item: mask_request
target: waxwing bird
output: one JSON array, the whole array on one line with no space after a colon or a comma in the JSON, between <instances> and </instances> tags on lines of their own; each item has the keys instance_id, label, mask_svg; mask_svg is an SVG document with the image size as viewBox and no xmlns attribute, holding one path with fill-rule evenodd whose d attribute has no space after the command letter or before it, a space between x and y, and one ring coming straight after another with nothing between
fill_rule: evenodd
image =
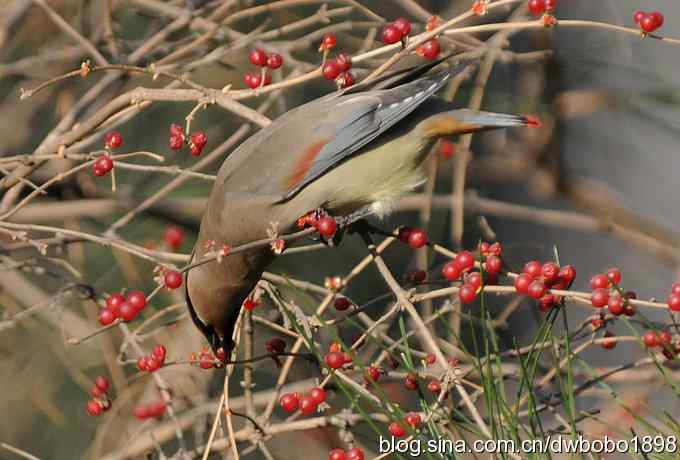
<instances>
[{"instance_id":1,"label":"waxwing bird","mask_svg":"<svg viewBox=\"0 0 680 460\"><path fill-rule=\"evenodd\" d=\"M267 230L276 226L281 235L295 230L298 218L321 208L334 216L346 216L359 211L369 214L384 214L392 201L426 181L421 166L433 143L440 137L492 129L533 124L527 117L457 109L450 103L432 96L451 78L453 70L447 64L434 63L401 71L370 84L360 84L305 104L286 113L241 144L222 164L207 204L191 261L200 260L209 240L234 247L268 237ZM232 347L231 336L243 303L274 256L270 247L266 246L230 255L220 263L214 261L198 265L187 272L186 288L187 300L192 319L215 350L222 346L228 352Z\"/></svg>"}]
</instances>

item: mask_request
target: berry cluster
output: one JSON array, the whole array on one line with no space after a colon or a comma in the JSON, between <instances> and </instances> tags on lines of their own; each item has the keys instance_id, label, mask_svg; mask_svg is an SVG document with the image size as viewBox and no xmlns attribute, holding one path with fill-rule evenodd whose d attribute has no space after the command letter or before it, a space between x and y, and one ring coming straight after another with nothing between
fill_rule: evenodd
<instances>
[{"instance_id":1,"label":"berry cluster","mask_svg":"<svg viewBox=\"0 0 680 460\"><path fill-rule=\"evenodd\" d=\"M627 301L630 299L635 299L637 295L633 292L626 292L622 297L619 286L622 278L620 270L615 267L611 267L607 272L594 275L590 281L590 285L593 290L591 296L591 304L596 308L602 308L607 306L609 313L615 316L619 316L624 313L627 316L633 316L636 312L634 307Z\"/></svg>"},{"instance_id":2,"label":"berry cluster","mask_svg":"<svg viewBox=\"0 0 680 460\"><path fill-rule=\"evenodd\" d=\"M326 393L324 389L320 387L314 387L305 395L298 392L283 394L279 401L280 405L284 411L290 413L298 410L302 413L307 415L316 412L319 405L325 402L326 398Z\"/></svg>"},{"instance_id":3,"label":"berry cluster","mask_svg":"<svg viewBox=\"0 0 680 460\"><path fill-rule=\"evenodd\" d=\"M671 292L667 299L667 304L670 310L676 312L680 312L680 282L677 282L672 285Z\"/></svg>"},{"instance_id":4,"label":"berry cluster","mask_svg":"<svg viewBox=\"0 0 680 460\"><path fill-rule=\"evenodd\" d=\"M163 416L167 408L167 404L163 400L159 400L159 401L147 404L137 406L134 410L134 414L137 419L142 420L153 418L159 418Z\"/></svg>"},{"instance_id":5,"label":"berry cluster","mask_svg":"<svg viewBox=\"0 0 680 460\"><path fill-rule=\"evenodd\" d=\"M673 344L673 337L671 333L667 331L647 331L642 338L644 345L648 348L661 348L664 355L667 359L671 360L676 358L676 356L680 354L680 342Z\"/></svg>"},{"instance_id":6,"label":"berry cluster","mask_svg":"<svg viewBox=\"0 0 680 460\"><path fill-rule=\"evenodd\" d=\"M353 85L355 81L353 75L350 71L352 64L351 57L342 53L337 55L334 59L326 59L322 67L322 74L324 78L331 81L335 81L339 88L346 88Z\"/></svg>"},{"instance_id":7,"label":"berry cluster","mask_svg":"<svg viewBox=\"0 0 680 460\"><path fill-rule=\"evenodd\" d=\"M393 44L401 41L404 44L411 32L411 24L406 18L398 18L393 22L388 24L383 28L382 35L382 39L385 44Z\"/></svg>"},{"instance_id":8,"label":"berry cluster","mask_svg":"<svg viewBox=\"0 0 680 460\"><path fill-rule=\"evenodd\" d=\"M130 291L125 298L121 293L111 294L106 300L106 306L99 311L98 318L99 321L104 327L110 324L120 317L124 321L132 321L141 311L145 307L147 302L144 293L140 291Z\"/></svg>"},{"instance_id":9,"label":"berry cluster","mask_svg":"<svg viewBox=\"0 0 680 460\"><path fill-rule=\"evenodd\" d=\"M664 25L664 18L663 14L657 11L652 12L636 11L633 17L635 23L640 27L641 33L646 34L652 33Z\"/></svg>"},{"instance_id":10,"label":"berry cluster","mask_svg":"<svg viewBox=\"0 0 680 460\"><path fill-rule=\"evenodd\" d=\"M198 364L203 369L222 368L227 359L227 355L224 349L220 347L214 355L207 347L202 347L197 357L196 353L192 352L189 357L189 363L193 365Z\"/></svg>"},{"instance_id":11,"label":"berry cluster","mask_svg":"<svg viewBox=\"0 0 680 460\"><path fill-rule=\"evenodd\" d=\"M98 376L90 390L90 395L93 397L86 403L86 411L89 416L97 416L108 410L111 406L111 402L108 396L109 382L107 378L102 376Z\"/></svg>"},{"instance_id":12,"label":"berry cluster","mask_svg":"<svg viewBox=\"0 0 680 460\"><path fill-rule=\"evenodd\" d=\"M562 267L553 262L547 262L542 264L538 261L531 261L526 263L521 274L515 278L514 285L516 291L521 294L526 295L538 300L540 311L547 312L561 299L556 296L546 291L550 288L559 289L568 289L573 282L576 276L576 271L573 266L569 265Z\"/></svg>"},{"instance_id":13,"label":"berry cluster","mask_svg":"<svg viewBox=\"0 0 680 460\"><path fill-rule=\"evenodd\" d=\"M140 357L137 362L138 369L141 371L150 372L154 372L162 367L165 361L167 352L166 347L162 345L157 345L150 354Z\"/></svg>"},{"instance_id":14,"label":"berry cluster","mask_svg":"<svg viewBox=\"0 0 680 460\"><path fill-rule=\"evenodd\" d=\"M312 227L316 228L320 235L329 238L333 236L337 230L337 223L335 219L327 214L322 210L315 210L301 217L297 221L297 226L302 229L308 227Z\"/></svg>"},{"instance_id":15,"label":"berry cluster","mask_svg":"<svg viewBox=\"0 0 680 460\"><path fill-rule=\"evenodd\" d=\"M244 81L249 88L253 89L262 87L271 83L272 79L271 74L267 69L277 69L282 66L283 62L282 56L276 53L266 53L264 50L256 48L251 51L249 55L249 59L252 64L261 68L260 73L248 72L244 77Z\"/></svg>"},{"instance_id":16,"label":"berry cluster","mask_svg":"<svg viewBox=\"0 0 680 460\"><path fill-rule=\"evenodd\" d=\"M105 134L104 140L105 142L105 148L108 153L99 157L94 162L92 171L94 176L99 177L105 176L107 174L113 169L114 165L113 161L110 156L110 150L118 148L122 145L123 142L121 134L117 131L110 131Z\"/></svg>"},{"instance_id":17,"label":"berry cluster","mask_svg":"<svg viewBox=\"0 0 680 460\"><path fill-rule=\"evenodd\" d=\"M363 449L356 447L358 448L353 448L346 451L340 448L331 450L329 454L328 460L364 460L365 456Z\"/></svg>"},{"instance_id":18,"label":"berry cluster","mask_svg":"<svg viewBox=\"0 0 680 460\"><path fill-rule=\"evenodd\" d=\"M181 149L186 144L186 135L181 125L175 123L171 123L170 130L169 145L171 149L176 151ZM208 141L207 134L203 131L196 131L191 134L188 144L192 156L200 156Z\"/></svg>"}]
</instances>

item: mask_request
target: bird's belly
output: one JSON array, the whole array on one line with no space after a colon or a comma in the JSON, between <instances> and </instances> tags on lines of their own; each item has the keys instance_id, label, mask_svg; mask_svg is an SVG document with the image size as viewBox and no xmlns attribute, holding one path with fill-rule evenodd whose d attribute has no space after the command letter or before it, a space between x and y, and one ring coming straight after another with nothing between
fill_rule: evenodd
<instances>
[{"instance_id":1,"label":"bird's belly","mask_svg":"<svg viewBox=\"0 0 680 460\"><path fill-rule=\"evenodd\" d=\"M390 203L421 185L426 179L421 166L423 157L422 153L426 146L416 142L406 141L402 139L384 143L360 153L323 176L309 187L309 192L323 197L322 205L335 215L346 215L371 204L375 213L382 216L388 213L391 209Z\"/></svg>"}]
</instances>

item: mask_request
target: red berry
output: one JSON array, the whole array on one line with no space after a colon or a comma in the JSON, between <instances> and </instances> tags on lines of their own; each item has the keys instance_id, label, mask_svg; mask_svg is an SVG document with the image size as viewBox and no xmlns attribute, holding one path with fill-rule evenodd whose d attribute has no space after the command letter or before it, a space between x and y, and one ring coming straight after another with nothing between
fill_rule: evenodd
<instances>
[{"instance_id":1,"label":"red berry","mask_svg":"<svg viewBox=\"0 0 680 460\"><path fill-rule=\"evenodd\" d=\"M334 305L337 311L344 311L348 309L349 308L351 304L349 300L345 297L339 297L335 299Z\"/></svg>"},{"instance_id":2,"label":"red berry","mask_svg":"<svg viewBox=\"0 0 680 460\"><path fill-rule=\"evenodd\" d=\"M164 232L164 240L166 245L171 249L175 251L181 247L184 239L184 234L181 228L174 226L167 226Z\"/></svg>"},{"instance_id":3,"label":"red berry","mask_svg":"<svg viewBox=\"0 0 680 460\"><path fill-rule=\"evenodd\" d=\"M529 10L532 15L536 16L540 15L544 13L546 8L545 1L546 0L529 0L528 5Z\"/></svg>"},{"instance_id":4,"label":"red berry","mask_svg":"<svg viewBox=\"0 0 680 460\"><path fill-rule=\"evenodd\" d=\"M267 53L261 49L253 49L249 55L250 62L254 65L263 67L267 65Z\"/></svg>"},{"instance_id":5,"label":"red berry","mask_svg":"<svg viewBox=\"0 0 680 460\"><path fill-rule=\"evenodd\" d=\"M347 71L348 72L343 72L337 77L336 81L340 87L342 89L347 88L353 85L355 82L353 75L351 72Z\"/></svg>"},{"instance_id":6,"label":"red berry","mask_svg":"<svg viewBox=\"0 0 680 460\"><path fill-rule=\"evenodd\" d=\"M465 284L459 288L459 298L462 303L466 304L470 303L474 301L476 297L476 292L475 288L468 284Z\"/></svg>"},{"instance_id":7,"label":"red berry","mask_svg":"<svg viewBox=\"0 0 680 460\"><path fill-rule=\"evenodd\" d=\"M400 41L402 37L400 30L392 24L388 24L382 31L382 39L385 44L392 44L396 43Z\"/></svg>"},{"instance_id":8,"label":"red berry","mask_svg":"<svg viewBox=\"0 0 680 460\"><path fill-rule=\"evenodd\" d=\"M653 348L659 346L660 342L659 337L657 333L653 331L647 331L643 336L643 341L646 347L651 348Z\"/></svg>"},{"instance_id":9,"label":"red berry","mask_svg":"<svg viewBox=\"0 0 680 460\"><path fill-rule=\"evenodd\" d=\"M349 70L350 69L352 65L352 61L350 56L346 54L342 53L336 56L335 61L339 67L341 71L341 72L345 72Z\"/></svg>"},{"instance_id":10,"label":"red berry","mask_svg":"<svg viewBox=\"0 0 680 460\"><path fill-rule=\"evenodd\" d=\"M649 18L650 16L652 21L651 24L652 30L649 31L645 30L646 32L650 32L659 28L664 24L664 15L659 12L655 11L648 14ZM641 27L643 27L643 31L645 26L643 25L644 19L641 22Z\"/></svg>"},{"instance_id":11,"label":"red berry","mask_svg":"<svg viewBox=\"0 0 680 460\"><path fill-rule=\"evenodd\" d=\"M676 294L680 294L680 282L676 282L672 285L671 292L671 293Z\"/></svg>"},{"instance_id":12,"label":"red berry","mask_svg":"<svg viewBox=\"0 0 680 460\"><path fill-rule=\"evenodd\" d=\"M523 272L529 275L533 278L537 278L541 276L542 266L539 262L534 260L526 263L523 269Z\"/></svg>"},{"instance_id":13,"label":"red berry","mask_svg":"<svg viewBox=\"0 0 680 460\"><path fill-rule=\"evenodd\" d=\"M422 247L426 245L428 241L427 235L425 231L420 229L413 229L410 234L408 239L408 243L412 248L417 249Z\"/></svg>"},{"instance_id":14,"label":"red berry","mask_svg":"<svg viewBox=\"0 0 680 460\"><path fill-rule=\"evenodd\" d=\"M96 416L100 415L103 411L103 407L102 406L98 401L94 400L89 400L86 405L86 412L91 416Z\"/></svg>"},{"instance_id":15,"label":"red berry","mask_svg":"<svg viewBox=\"0 0 680 460\"><path fill-rule=\"evenodd\" d=\"M344 353L340 352L331 352L326 355L324 359L326 364L332 369L339 369L345 364Z\"/></svg>"},{"instance_id":16,"label":"red berry","mask_svg":"<svg viewBox=\"0 0 680 460\"><path fill-rule=\"evenodd\" d=\"M492 274L496 274L500 273L502 269L503 263L502 259L498 256L494 255L491 255L486 258L485 267L487 273Z\"/></svg>"},{"instance_id":17,"label":"red berry","mask_svg":"<svg viewBox=\"0 0 680 460\"><path fill-rule=\"evenodd\" d=\"M414 270L409 272L408 272L405 277L407 280L415 284L419 284L425 281L427 274L424 270Z\"/></svg>"},{"instance_id":18,"label":"red berry","mask_svg":"<svg viewBox=\"0 0 680 460\"><path fill-rule=\"evenodd\" d=\"M195 144L191 143L190 146L190 151L191 155L196 157L201 155L203 148Z\"/></svg>"},{"instance_id":19,"label":"red berry","mask_svg":"<svg viewBox=\"0 0 680 460\"><path fill-rule=\"evenodd\" d=\"M468 251L462 251L458 253L454 259L454 262L458 267L461 271L466 271L470 269L474 266L475 259L472 253Z\"/></svg>"},{"instance_id":20,"label":"red berry","mask_svg":"<svg viewBox=\"0 0 680 460\"><path fill-rule=\"evenodd\" d=\"M329 452L329 455L328 460L346 460L346 455L344 450L342 449L334 449Z\"/></svg>"},{"instance_id":21,"label":"red berry","mask_svg":"<svg viewBox=\"0 0 680 460\"><path fill-rule=\"evenodd\" d=\"M280 354L285 352L286 346L286 342L280 338L276 337L267 341L265 345L266 350L270 353L275 354Z\"/></svg>"},{"instance_id":22,"label":"red berry","mask_svg":"<svg viewBox=\"0 0 680 460\"><path fill-rule=\"evenodd\" d=\"M640 24L641 20L643 19L646 14L644 11L638 10L634 13L633 19L636 24Z\"/></svg>"},{"instance_id":23,"label":"red berry","mask_svg":"<svg viewBox=\"0 0 680 460\"><path fill-rule=\"evenodd\" d=\"M427 387L429 391L435 394L439 394L441 391L441 383L437 380L433 380L429 382Z\"/></svg>"},{"instance_id":24,"label":"red berry","mask_svg":"<svg viewBox=\"0 0 680 460\"><path fill-rule=\"evenodd\" d=\"M397 238L403 243L407 244L411 233L414 230L410 227L400 227L398 230Z\"/></svg>"},{"instance_id":25,"label":"red berry","mask_svg":"<svg viewBox=\"0 0 680 460\"><path fill-rule=\"evenodd\" d=\"M426 31L430 32L431 31L435 29L441 25L441 19L437 16L430 16L427 21L426 24Z\"/></svg>"},{"instance_id":26,"label":"red berry","mask_svg":"<svg viewBox=\"0 0 680 460\"><path fill-rule=\"evenodd\" d=\"M404 421L405 423L409 425L414 429L418 427L421 423L421 417L419 414L414 412L410 412L405 416Z\"/></svg>"},{"instance_id":27,"label":"red berry","mask_svg":"<svg viewBox=\"0 0 680 460\"><path fill-rule=\"evenodd\" d=\"M289 413L293 412L297 410L299 406L300 398L298 393L287 393L282 395L279 401L280 405L284 411Z\"/></svg>"},{"instance_id":28,"label":"red berry","mask_svg":"<svg viewBox=\"0 0 680 460\"><path fill-rule=\"evenodd\" d=\"M102 376L97 376L95 379L95 386L100 390L105 393L108 391L110 385L108 380L106 377Z\"/></svg>"},{"instance_id":29,"label":"red berry","mask_svg":"<svg viewBox=\"0 0 680 460\"><path fill-rule=\"evenodd\" d=\"M102 326L106 326L114 322L116 318L114 314L111 310L107 308L104 308L99 311L98 316L98 320Z\"/></svg>"},{"instance_id":30,"label":"red berry","mask_svg":"<svg viewBox=\"0 0 680 460\"><path fill-rule=\"evenodd\" d=\"M191 138L190 138L192 146L193 145L195 145L201 149L207 144L208 140L207 134L203 131L195 131L195 132L191 134Z\"/></svg>"},{"instance_id":31,"label":"red berry","mask_svg":"<svg viewBox=\"0 0 680 460\"><path fill-rule=\"evenodd\" d=\"M606 274L610 282L617 285L620 284L622 277L620 270L616 267L609 268Z\"/></svg>"},{"instance_id":32,"label":"red berry","mask_svg":"<svg viewBox=\"0 0 680 460\"><path fill-rule=\"evenodd\" d=\"M671 311L676 311L676 312L680 311L680 294L677 294L673 293L667 298L667 303Z\"/></svg>"},{"instance_id":33,"label":"red berry","mask_svg":"<svg viewBox=\"0 0 680 460\"><path fill-rule=\"evenodd\" d=\"M180 272L173 270L167 270L164 276L164 282L165 286L169 289L175 289L179 288L182 284L183 280L182 274Z\"/></svg>"},{"instance_id":34,"label":"red berry","mask_svg":"<svg viewBox=\"0 0 680 460\"><path fill-rule=\"evenodd\" d=\"M226 352L223 347L219 347L215 352L215 355L217 359L223 362L226 362L228 357Z\"/></svg>"},{"instance_id":35,"label":"red berry","mask_svg":"<svg viewBox=\"0 0 680 460\"><path fill-rule=\"evenodd\" d=\"M364 460L365 456L364 455L364 451L360 448L356 447L347 451L346 459L349 460Z\"/></svg>"},{"instance_id":36,"label":"red berry","mask_svg":"<svg viewBox=\"0 0 680 460\"><path fill-rule=\"evenodd\" d=\"M636 310L634 306L629 304L626 304L624 307L624 315L631 317L635 315L636 314Z\"/></svg>"},{"instance_id":37,"label":"red berry","mask_svg":"<svg viewBox=\"0 0 680 460\"><path fill-rule=\"evenodd\" d=\"M163 363L157 360L152 356L147 356L146 359L146 370L149 372L154 372L158 370L160 368Z\"/></svg>"},{"instance_id":38,"label":"red berry","mask_svg":"<svg viewBox=\"0 0 680 460\"><path fill-rule=\"evenodd\" d=\"M199 360L199 366L203 369L210 369L214 367L214 358L210 352L204 351L200 353Z\"/></svg>"},{"instance_id":39,"label":"red berry","mask_svg":"<svg viewBox=\"0 0 680 460\"><path fill-rule=\"evenodd\" d=\"M571 284L576 277L576 271L574 267L570 265L566 265L560 269L559 274L559 278L565 285L566 288Z\"/></svg>"},{"instance_id":40,"label":"red berry","mask_svg":"<svg viewBox=\"0 0 680 460\"><path fill-rule=\"evenodd\" d=\"M541 274L546 282L550 284L558 280L560 266L553 262L547 262L542 265Z\"/></svg>"},{"instance_id":41,"label":"red berry","mask_svg":"<svg viewBox=\"0 0 680 460\"><path fill-rule=\"evenodd\" d=\"M300 399L299 406L299 410L304 414L310 414L316 411L318 405L310 396L305 396Z\"/></svg>"},{"instance_id":42,"label":"red berry","mask_svg":"<svg viewBox=\"0 0 680 460\"><path fill-rule=\"evenodd\" d=\"M608 304L609 298L609 290L602 288L598 288L593 291L591 298L591 304L597 308L601 308Z\"/></svg>"},{"instance_id":43,"label":"red berry","mask_svg":"<svg viewBox=\"0 0 680 460\"><path fill-rule=\"evenodd\" d=\"M515 278L514 283L515 290L520 294L527 295L529 287L533 280L533 279L528 273L523 273Z\"/></svg>"},{"instance_id":44,"label":"red berry","mask_svg":"<svg viewBox=\"0 0 680 460\"><path fill-rule=\"evenodd\" d=\"M262 82L261 75L262 74L249 72L245 74L244 79L245 84L252 89L254 89L260 87Z\"/></svg>"},{"instance_id":45,"label":"red berry","mask_svg":"<svg viewBox=\"0 0 680 460\"><path fill-rule=\"evenodd\" d=\"M329 60L325 62L322 68L322 73L324 78L328 80L334 80L338 77L341 72L339 64L334 60Z\"/></svg>"},{"instance_id":46,"label":"red berry","mask_svg":"<svg viewBox=\"0 0 680 460\"><path fill-rule=\"evenodd\" d=\"M381 374L381 369L377 368L373 366L371 366L366 369L366 372L364 378L367 384L368 383L372 382L376 382L380 379L382 372Z\"/></svg>"},{"instance_id":47,"label":"red berry","mask_svg":"<svg viewBox=\"0 0 680 460\"><path fill-rule=\"evenodd\" d=\"M146 298L145 294L141 291L130 291L127 296L127 303L131 305L137 312L141 311L146 305Z\"/></svg>"},{"instance_id":48,"label":"red berry","mask_svg":"<svg viewBox=\"0 0 680 460\"><path fill-rule=\"evenodd\" d=\"M166 409L166 404L163 400L153 403L148 406L149 416L154 417L160 417L165 413Z\"/></svg>"},{"instance_id":49,"label":"red berry","mask_svg":"<svg viewBox=\"0 0 680 460\"><path fill-rule=\"evenodd\" d=\"M404 380L404 384L406 388L413 391L417 390L418 386L418 382L417 377L415 374L408 374Z\"/></svg>"},{"instance_id":50,"label":"red berry","mask_svg":"<svg viewBox=\"0 0 680 460\"><path fill-rule=\"evenodd\" d=\"M137 359L137 366L140 371L148 371L148 364L149 360L147 356L143 356Z\"/></svg>"},{"instance_id":51,"label":"red berry","mask_svg":"<svg viewBox=\"0 0 680 460\"><path fill-rule=\"evenodd\" d=\"M441 139L439 145L439 151L441 156L445 158L449 158L453 156L455 153L456 149L455 144L447 140L443 139Z\"/></svg>"},{"instance_id":52,"label":"red berry","mask_svg":"<svg viewBox=\"0 0 680 460\"><path fill-rule=\"evenodd\" d=\"M527 294L531 297L538 300L539 299L546 295L546 289L545 285L542 281L538 280L533 280L529 285L527 290Z\"/></svg>"},{"instance_id":53,"label":"red berry","mask_svg":"<svg viewBox=\"0 0 680 460\"><path fill-rule=\"evenodd\" d=\"M282 56L276 53L272 53L267 56L266 65L268 67L271 69L276 69L282 66L283 60Z\"/></svg>"},{"instance_id":54,"label":"red berry","mask_svg":"<svg viewBox=\"0 0 680 460\"><path fill-rule=\"evenodd\" d=\"M393 27L397 28L397 29L403 37L409 35L411 31L411 24L406 18L400 17L393 22Z\"/></svg>"},{"instance_id":55,"label":"red berry","mask_svg":"<svg viewBox=\"0 0 680 460\"><path fill-rule=\"evenodd\" d=\"M183 138L185 137L184 129L181 125L174 123L173 122L170 126L170 135L173 136L179 136Z\"/></svg>"},{"instance_id":56,"label":"red berry","mask_svg":"<svg viewBox=\"0 0 680 460\"><path fill-rule=\"evenodd\" d=\"M545 295L539 299L539 310L542 312L546 312L550 310L554 306L556 299L554 295L550 294Z\"/></svg>"},{"instance_id":57,"label":"red berry","mask_svg":"<svg viewBox=\"0 0 680 460\"><path fill-rule=\"evenodd\" d=\"M459 279L461 275L461 270L459 266L454 262L456 261L452 261L445 264L442 269L442 273L445 278L449 281L455 281Z\"/></svg>"},{"instance_id":58,"label":"red berry","mask_svg":"<svg viewBox=\"0 0 680 460\"><path fill-rule=\"evenodd\" d=\"M392 422L388 427L388 432L389 430L390 434L396 438L400 438L406 435L406 431L404 427L402 425L397 422Z\"/></svg>"},{"instance_id":59,"label":"red berry","mask_svg":"<svg viewBox=\"0 0 680 460\"><path fill-rule=\"evenodd\" d=\"M334 218L328 216L318 219L315 225L320 235L328 238L333 236L337 229L337 224Z\"/></svg>"},{"instance_id":60,"label":"red berry","mask_svg":"<svg viewBox=\"0 0 680 460\"><path fill-rule=\"evenodd\" d=\"M315 387L311 389L309 393L309 397L317 404L320 404L326 401L326 393L324 389L320 387Z\"/></svg>"},{"instance_id":61,"label":"red berry","mask_svg":"<svg viewBox=\"0 0 680 460\"><path fill-rule=\"evenodd\" d=\"M99 388L95 385L93 385L90 390L90 395L95 398L103 398L106 393Z\"/></svg>"},{"instance_id":62,"label":"red berry","mask_svg":"<svg viewBox=\"0 0 680 460\"><path fill-rule=\"evenodd\" d=\"M425 358L425 361L427 365L431 365L435 363L436 361L436 355L433 353L428 353Z\"/></svg>"},{"instance_id":63,"label":"red berry","mask_svg":"<svg viewBox=\"0 0 680 460\"><path fill-rule=\"evenodd\" d=\"M436 59L439 54L441 49L439 43L437 39L432 38L428 40L421 45L416 49L417 54L421 55L423 57L428 60L432 60Z\"/></svg>"},{"instance_id":64,"label":"red berry","mask_svg":"<svg viewBox=\"0 0 680 460\"><path fill-rule=\"evenodd\" d=\"M242 306L245 310L249 311L253 311L252 310L260 305L260 302L251 297L247 297L243 302Z\"/></svg>"},{"instance_id":65,"label":"red berry","mask_svg":"<svg viewBox=\"0 0 680 460\"><path fill-rule=\"evenodd\" d=\"M597 274L591 278L590 283L592 289L605 289L610 287L610 281L607 275L603 274Z\"/></svg>"},{"instance_id":66,"label":"red berry","mask_svg":"<svg viewBox=\"0 0 680 460\"><path fill-rule=\"evenodd\" d=\"M500 256L502 252L502 247L501 243L497 242L495 242L490 245L488 249L488 254L491 255Z\"/></svg>"},{"instance_id":67,"label":"red berry","mask_svg":"<svg viewBox=\"0 0 680 460\"><path fill-rule=\"evenodd\" d=\"M173 150L180 150L184 144L185 140L183 136L173 135L171 135L169 139L169 147Z\"/></svg>"},{"instance_id":68,"label":"red berry","mask_svg":"<svg viewBox=\"0 0 680 460\"><path fill-rule=\"evenodd\" d=\"M110 131L105 134L104 140L105 138L105 146L110 149L114 149L120 147L123 141L121 134L117 131Z\"/></svg>"},{"instance_id":69,"label":"red berry","mask_svg":"<svg viewBox=\"0 0 680 460\"><path fill-rule=\"evenodd\" d=\"M135 308L128 302L124 302L120 307L120 317L125 321L133 321L139 312L140 311Z\"/></svg>"},{"instance_id":70,"label":"red berry","mask_svg":"<svg viewBox=\"0 0 680 460\"><path fill-rule=\"evenodd\" d=\"M165 346L161 344L155 346L152 352L152 356L154 360L161 362L159 363L164 363L167 354L167 350Z\"/></svg>"},{"instance_id":71,"label":"red berry","mask_svg":"<svg viewBox=\"0 0 680 460\"><path fill-rule=\"evenodd\" d=\"M333 33L327 33L323 36L322 41L319 50L319 51L328 50L329 50L335 47L337 42L337 38L335 34Z\"/></svg>"},{"instance_id":72,"label":"red berry","mask_svg":"<svg viewBox=\"0 0 680 460\"><path fill-rule=\"evenodd\" d=\"M647 13L642 19L639 24L642 31L646 33L650 33L654 31L659 27L657 24L657 18L650 13Z\"/></svg>"},{"instance_id":73,"label":"red berry","mask_svg":"<svg viewBox=\"0 0 680 460\"><path fill-rule=\"evenodd\" d=\"M624 313L625 309L625 304L623 298L619 295L610 296L608 303L608 311L613 315L618 316Z\"/></svg>"},{"instance_id":74,"label":"red berry","mask_svg":"<svg viewBox=\"0 0 680 460\"><path fill-rule=\"evenodd\" d=\"M93 174L98 177L104 176L113 169L113 161L108 155L104 155L99 157L95 161L93 165Z\"/></svg>"},{"instance_id":75,"label":"red berry","mask_svg":"<svg viewBox=\"0 0 680 460\"><path fill-rule=\"evenodd\" d=\"M611 338L616 336L614 334L608 331L606 331L604 335L605 340L601 343L602 348L607 349L612 349L616 347L617 343L617 341L612 339L608 340L607 339Z\"/></svg>"},{"instance_id":76,"label":"red berry","mask_svg":"<svg viewBox=\"0 0 680 460\"><path fill-rule=\"evenodd\" d=\"M553 12L556 8L557 4L557 0L545 0L545 8L547 12Z\"/></svg>"},{"instance_id":77,"label":"red berry","mask_svg":"<svg viewBox=\"0 0 680 460\"><path fill-rule=\"evenodd\" d=\"M659 339L658 340L660 345L667 345L672 343L672 335L670 332L666 331L661 331L658 335Z\"/></svg>"},{"instance_id":78,"label":"red berry","mask_svg":"<svg viewBox=\"0 0 680 460\"><path fill-rule=\"evenodd\" d=\"M471 286L475 291L476 292L480 289L482 284L482 280L481 273L477 272L473 272L468 275L467 275L465 283Z\"/></svg>"}]
</instances>

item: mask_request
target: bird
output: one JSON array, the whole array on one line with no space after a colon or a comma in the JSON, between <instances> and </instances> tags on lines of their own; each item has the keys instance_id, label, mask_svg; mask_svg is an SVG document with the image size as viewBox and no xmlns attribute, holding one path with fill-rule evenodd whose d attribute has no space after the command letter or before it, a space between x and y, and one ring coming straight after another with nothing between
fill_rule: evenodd
<instances>
[{"instance_id":1,"label":"bird","mask_svg":"<svg viewBox=\"0 0 680 460\"><path fill-rule=\"evenodd\" d=\"M235 247L267 238L275 228L281 234L294 231L299 218L320 209L333 216L382 216L390 211L395 200L425 183L423 162L439 138L485 130L536 125L533 117L461 109L435 95L455 74L469 69L468 63L451 64L442 60L391 72L371 82L361 83L301 105L285 113L239 145L222 163L207 202L185 280L185 295L191 318L213 349L231 352L234 346L231 337L243 303L257 284L263 272L275 256L270 246L263 245L216 260L200 263L206 247L213 243Z\"/></svg>"}]
</instances>

